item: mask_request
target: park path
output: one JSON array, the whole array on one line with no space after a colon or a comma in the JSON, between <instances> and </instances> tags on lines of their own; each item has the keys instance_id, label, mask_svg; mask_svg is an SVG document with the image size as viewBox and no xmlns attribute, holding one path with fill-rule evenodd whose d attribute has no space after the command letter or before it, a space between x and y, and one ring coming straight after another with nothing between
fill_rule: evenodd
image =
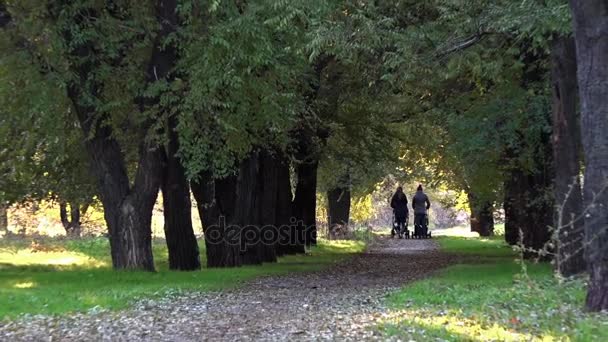
<instances>
[{"instance_id":1,"label":"park path","mask_svg":"<svg viewBox=\"0 0 608 342\"><path fill-rule=\"evenodd\" d=\"M404 284L423 277L449 263L449 256L440 253L433 240L401 240L382 237L371 244L367 252L319 272L299 273L256 279L237 289L218 292L192 293L158 301L145 301L128 310L116 312L87 313L58 318L46 317L33 317L0 327L0 341L235 341L261 340L266 341L337 340L383 340L371 327L388 311L383 305L383 299L388 293Z\"/></svg>"}]
</instances>

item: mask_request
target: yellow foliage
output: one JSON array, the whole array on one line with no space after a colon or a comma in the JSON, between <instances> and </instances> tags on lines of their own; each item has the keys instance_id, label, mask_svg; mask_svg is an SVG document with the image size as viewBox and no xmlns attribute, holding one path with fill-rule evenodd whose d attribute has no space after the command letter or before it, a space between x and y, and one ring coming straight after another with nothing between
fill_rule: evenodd
<instances>
[{"instance_id":1,"label":"yellow foliage","mask_svg":"<svg viewBox=\"0 0 608 342\"><path fill-rule=\"evenodd\" d=\"M374 214L374 210L372 202L372 194L361 197L352 199L351 202L350 218L353 222L362 223L367 221L373 218Z\"/></svg>"},{"instance_id":2,"label":"yellow foliage","mask_svg":"<svg viewBox=\"0 0 608 342\"><path fill-rule=\"evenodd\" d=\"M456 210L460 210L464 211L469 212L469 204L467 194L463 191L461 191L458 195L456 199L456 204L454 209Z\"/></svg>"}]
</instances>

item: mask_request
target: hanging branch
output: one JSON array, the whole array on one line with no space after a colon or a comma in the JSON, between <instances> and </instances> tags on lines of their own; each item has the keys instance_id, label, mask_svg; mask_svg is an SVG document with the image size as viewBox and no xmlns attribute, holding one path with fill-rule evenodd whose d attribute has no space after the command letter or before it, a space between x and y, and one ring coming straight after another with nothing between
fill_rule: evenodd
<instances>
[{"instance_id":1,"label":"hanging branch","mask_svg":"<svg viewBox=\"0 0 608 342\"><path fill-rule=\"evenodd\" d=\"M440 59L452 53L464 50L472 46L481 41L484 36L488 33L483 31L479 31L472 35L441 51L436 54L436 57Z\"/></svg>"}]
</instances>

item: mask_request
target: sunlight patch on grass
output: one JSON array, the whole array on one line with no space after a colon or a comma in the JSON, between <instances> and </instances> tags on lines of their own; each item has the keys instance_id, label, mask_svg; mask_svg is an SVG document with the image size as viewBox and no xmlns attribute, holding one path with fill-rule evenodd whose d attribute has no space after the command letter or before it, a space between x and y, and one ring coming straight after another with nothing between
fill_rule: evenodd
<instances>
[{"instance_id":1,"label":"sunlight patch on grass","mask_svg":"<svg viewBox=\"0 0 608 342\"><path fill-rule=\"evenodd\" d=\"M14 288L25 289L29 288L33 288L36 287L36 283L29 281L27 282L19 282L13 285Z\"/></svg>"},{"instance_id":2,"label":"sunlight patch on grass","mask_svg":"<svg viewBox=\"0 0 608 342\"><path fill-rule=\"evenodd\" d=\"M22 249L15 252L7 251L0 249L0 264L16 266L31 266L35 265L44 266L83 266L95 268L107 266L106 262L101 262L82 253L69 251L63 251L59 252L55 251L51 252L33 252L26 249Z\"/></svg>"},{"instance_id":3,"label":"sunlight patch on grass","mask_svg":"<svg viewBox=\"0 0 608 342\"><path fill-rule=\"evenodd\" d=\"M608 341L608 317L604 314L593 314L584 311L585 279L577 279L562 283L554 277L551 265L547 263L526 262L525 270L515 259L515 254L504 242L497 239L469 239L444 237L438 240L444 251L467 256L464 260L472 263L452 265L430 278L415 282L391 294L387 299L387 305L398 313L397 318L377 326L385 335L417 340L437 339L446 340L466 340L597 341Z\"/></svg>"},{"instance_id":4,"label":"sunlight patch on grass","mask_svg":"<svg viewBox=\"0 0 608 342\"><path fill-rule=\"evenodd\" d=\"M405 335L413 339L445 338L463 340L502 341L553 341L558 337L547 334L536 336L525 333L516 332L509 328L496 323L483 323L473 317L468 318L454 313L447 313L442 311L422 310L400 310L388 312L387 317L381 321L382 330L391 331L396 335Z\"/></svg>"}]
</instances>

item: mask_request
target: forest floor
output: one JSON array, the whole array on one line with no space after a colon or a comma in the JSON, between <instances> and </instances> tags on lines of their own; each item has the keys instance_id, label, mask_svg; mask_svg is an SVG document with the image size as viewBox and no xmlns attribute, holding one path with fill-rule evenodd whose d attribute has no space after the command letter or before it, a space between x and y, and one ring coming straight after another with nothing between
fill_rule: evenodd
<instances>
[{"instance_id":1,"label":"forest floor","mask_svg":"<svg viewBox=\"0 0 608 342\"><path fill-rule=\"evenodd\" d=\"M190 292L144 300L125 310L78 313L55 316L28 316L12 321L0 323L0 340L35 340L39 341L106 340L185 341L198 340L384 340L389 337L377 329L370 329L386 319L389 310L385 298L393 291L412 281L425 277L450 264L452 257L439 251L437 243L432 240L403 240L380 237L369 245L366 252L320 271L269 276L257 278L238 288L211 292Z\"/></svg>"}]
</instances>

